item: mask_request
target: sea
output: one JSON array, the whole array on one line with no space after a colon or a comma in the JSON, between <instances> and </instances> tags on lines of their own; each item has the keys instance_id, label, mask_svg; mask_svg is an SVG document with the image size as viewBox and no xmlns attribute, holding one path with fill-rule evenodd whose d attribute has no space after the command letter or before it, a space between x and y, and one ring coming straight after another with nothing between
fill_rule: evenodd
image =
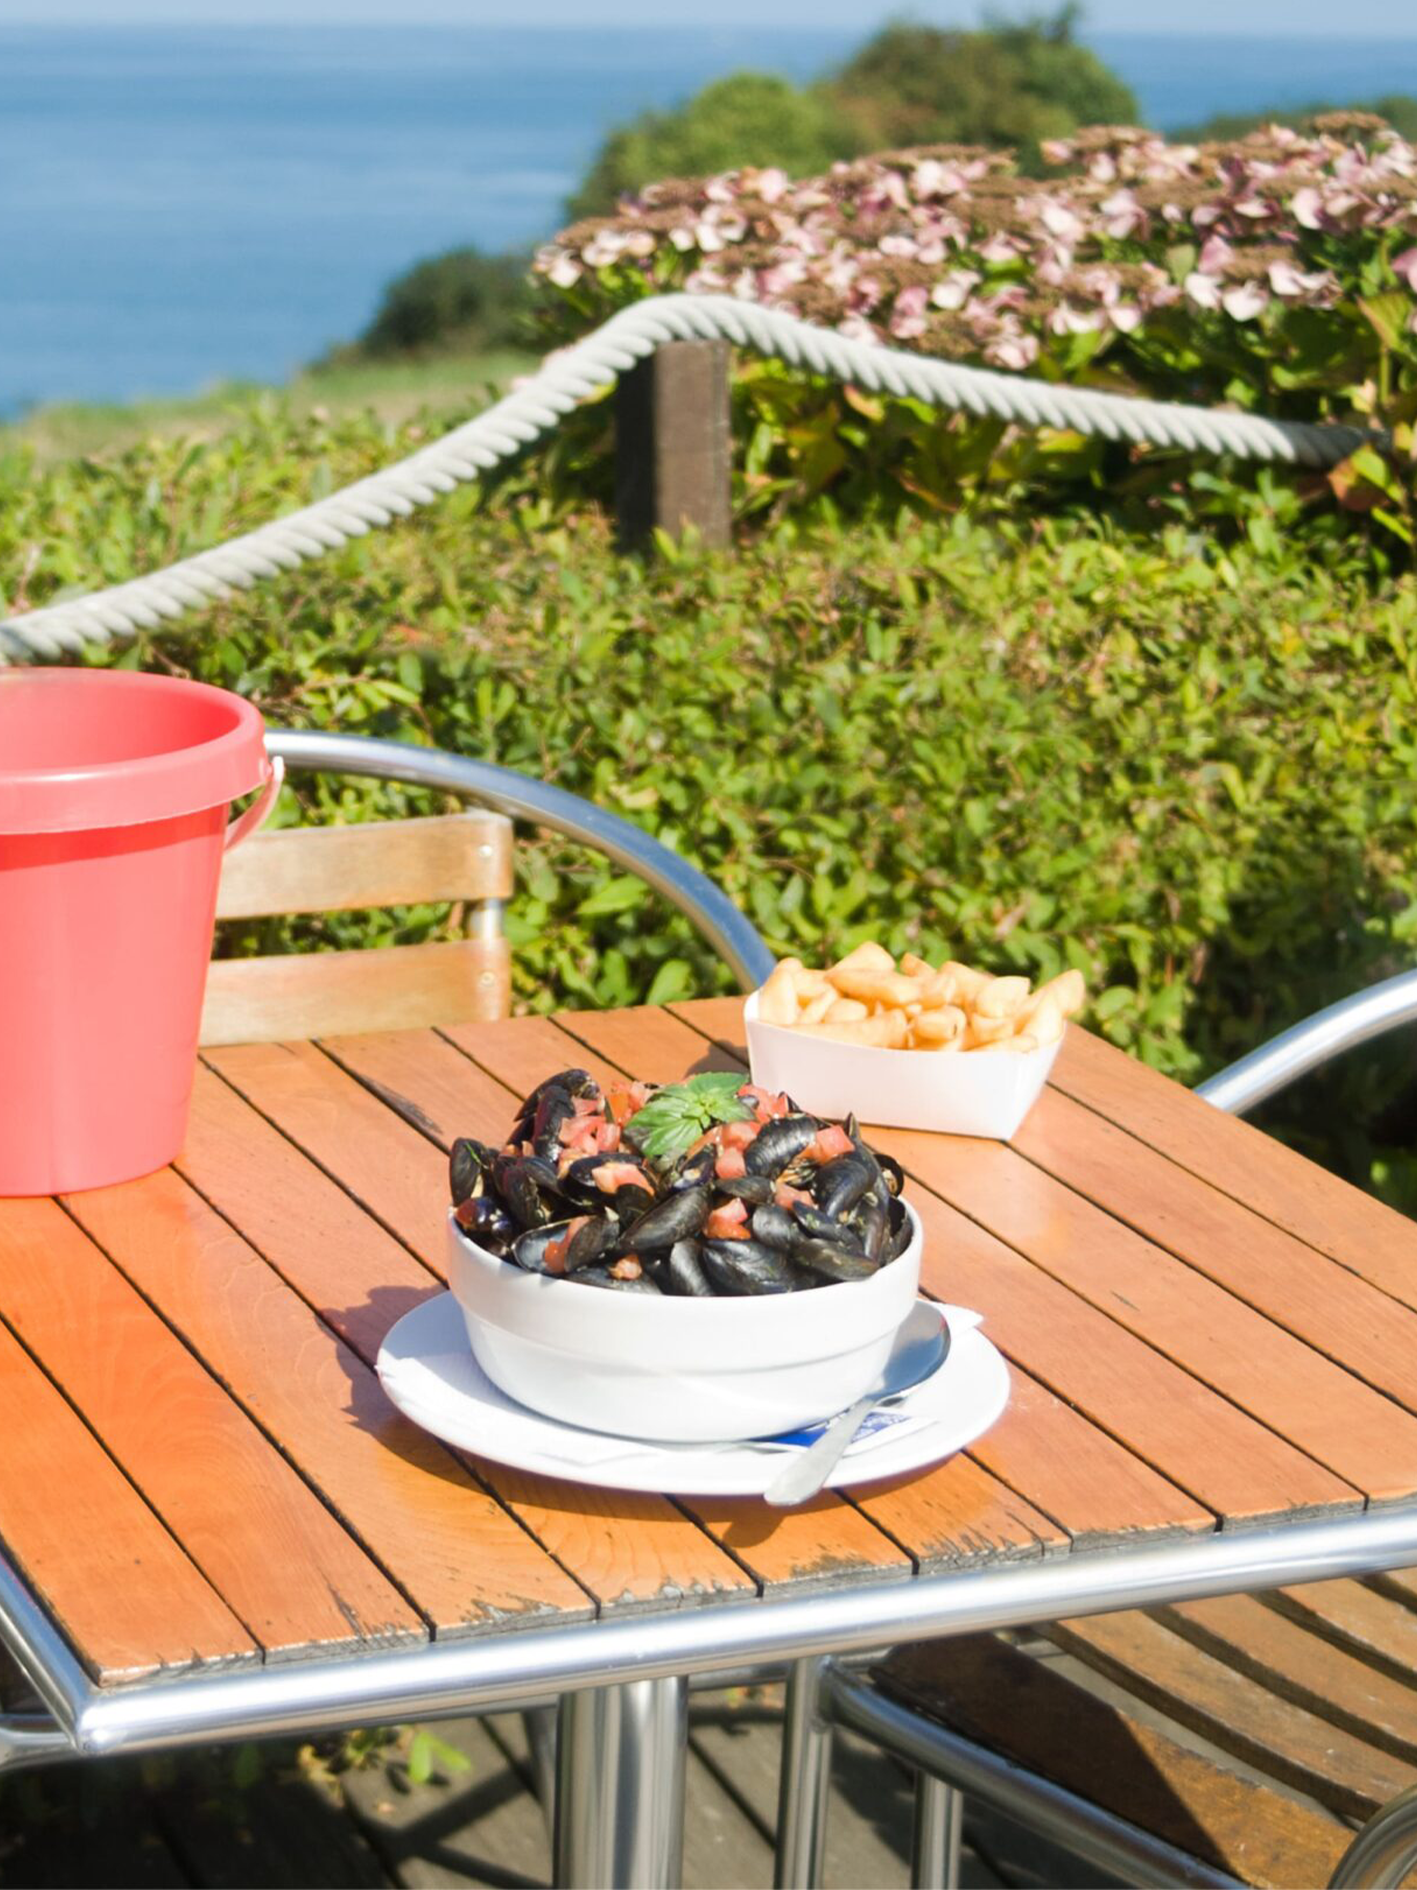
<instances>
[{"instance_id":1,"label":"sea","mask_svg":"<svg viewBox=\"0 0 1417 1890\"><path fill-rule=\"evenodd\" d=\"M224 380L279 381L367 323L387 282L415 260L462 243L494 250L526 246L556 230L566 201L608 129L647 109L671 106L713 77L750 66L803 81L846 59L860 35L802 30L533 31L429 28L77 28L0 26L0 417L60 399L105 402L197 390ZM1225 112L1417 91L1417 40L1260 38L1098 33L1088 41L1135 90L1147 121L1167 129Z\"/></svg>"}]
</instances>

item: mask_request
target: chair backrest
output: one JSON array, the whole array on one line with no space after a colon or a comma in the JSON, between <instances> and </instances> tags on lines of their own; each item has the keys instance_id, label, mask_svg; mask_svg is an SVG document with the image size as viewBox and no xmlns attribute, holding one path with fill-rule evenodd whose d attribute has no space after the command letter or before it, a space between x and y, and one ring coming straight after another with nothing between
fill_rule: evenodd
<instances>
[{"instance_id":1,"label":"chair backrest","mask_svg":"<svg viewBox=\"0 0 1417 1890\"><path fill-rule=\"evenodd\" d=\"M447 901L467 906L470 937L444 942L355 951L312 952L216 961L211 965L200 1037L204 1045L306 1038L506 1017L510 1008L509 949L501 927L502 908L512 891L512 822L502 815L476 810L448 816L277 830L257 835L231 851L224 864L217 909L219 919L256 918Z\"/></svg>"}]
</instances>

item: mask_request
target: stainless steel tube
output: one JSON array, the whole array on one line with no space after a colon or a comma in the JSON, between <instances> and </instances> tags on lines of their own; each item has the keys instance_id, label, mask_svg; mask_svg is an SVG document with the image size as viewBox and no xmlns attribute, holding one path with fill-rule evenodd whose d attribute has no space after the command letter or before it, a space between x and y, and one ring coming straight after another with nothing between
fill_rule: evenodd
<instances>
[{"instance_id":1,"label":"stainless steel tube","mask_svg":"<svg viewBox=\"0 0 1417 1890\"><path fill-rule=\"evenodd\" d=\"M55 1718L86 1752L143 1749L489 1710L532 1702L546 1694L680 1674L724 1672L759 1661L850 1653L975 1629L1014 1626L1417 1564L1417 1505L1407 1504L1364 1513L1216 1534L1137 1549L1076 1552L1029 1562L765 1600L609 1619L574 1626L514 1630L335 1660L312 1660L99 1691L58 1642L48 1688L61 1697ZM21 1614L38 1615L16 1575L0 1561L0 1614L8 1635ZM27 1671L43 1665L37 1633L28 1640Z\"/></svg>"},{"instance_id":2,"label":"stainless steel tube","mask_svg":"<svg viewBox=\"0 0 1417 1890\"><path fill-rule=\"evenodd\" d=\"M1242 1115L1307 1072L1322 1065L1340 1053L1417 1019L1417 970L1391 977L1332 1005L1294 1026L1196 1087L1196 1093L1224 1112Z\"/></svg>"},{"instance_id":3,"label":"stainless steel tube","mask_svg":"<svg viewBox=\"0 0 1417 1890\"><path fill-rule=\"evenodd\" d=\"M823 1711L822 1688L825 1663L819 1656L796 1661L789 1673L780 1774L775 1881L775 1890L819 1890L823 1877L832 1748L832 1728Z\"/></svg>"},{"instance_id":4,"label":"stainless steel tube","mask_svg":"<svg viewBox=\"0 0 1417 1890\"><path fill-rule=\"evenodd\" d=\"M964 1814L964 1796L956 1787L920 1770L916 1777L912 1853L912 1890L958 1890Z\"/></svg>"},{"instance_id":5,"label":"stainless steel tube","mask_svg":"<svg viewBox=\"0 0 1417 1890\"><path fill-rule=\"evenodd\" d=\"M562 1702L558 1720L555 1831L555 1882L565 1890L673 1890L681 1881L683 1826L684 1771L687 1746L687 1681L678 1677L634 1682L568 1695Z\"/></svg>"},{"instance_id":6,"label":"stainless steel tube","mask_svg":"<svg viewBox=\"0 0 1417 1890\"><path fill-rule=\"evenodd\" d=\"M283 757L288 767L398 781L448 793L563 834L601 852L643 880L687 916L730 967L745 991L760 985L774 966L774 956L749 920L705 874L628 821L566 791L502 767L433 748L319 731L270 730L266 741L269 753Z\"/></svg>"},{"instance_id":7,"label":"stainless steel tube","mask_svg":"<svg viewBox=\"0 0 1417 1890\"><path fill-rule=\"evenodd\" d=\"M884 1696L872 1686L831 1670L827 1679L827 1702L832 1715L921 1771L945 1780L967 1795L1008 1815L1124 1882L1140 1886L1188 1884L1234 1886L1237 1880L1078 1797Z\"/></svg>"},{"instance_id":8,"label":"stainless steel tube","mask_svg":"<svg viewBox=\"0 0 1417 1890\"><path fill-rule=\"evenodd\" d=\"M1362 1827L1336 1868L1330 1882L1335 1890L1382 1890L1402 1884L1417 1862L1417 1785L1396 1796Z\"/></svg>"}]
</instances>

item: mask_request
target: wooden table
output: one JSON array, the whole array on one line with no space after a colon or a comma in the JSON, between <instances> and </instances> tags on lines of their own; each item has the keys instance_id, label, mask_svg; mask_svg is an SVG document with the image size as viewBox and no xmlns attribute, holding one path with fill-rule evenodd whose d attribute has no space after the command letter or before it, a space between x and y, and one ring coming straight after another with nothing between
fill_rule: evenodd
<instances>
[{"instance_id":1,"label":"wooden table","mask_svg":"<svg viewBox=\"0 0 1417 1890\"><path fill-rule=\"evenodd\" d=\"M13 1718L0 1729L0 1761L455 1711L564 1695L562 1750L596 1753L590 1773L619 1780L621 1821L649 1794L672 1806L683 1675L975 1627L1417 1561L1417 1230L1406 1220L1081 1031L1071 1030L1049 1088L1012 1145L882 1130L872 1138L903 1162L925 1229L924 1287L982 1311L1013 1372L1007 1415L972 1448L932 1471L779 1514L754 1501L681 1501L587 1490L459 1455L403 1420L383 1398L372 1363L392 1321L441 1287L448 1142L459 1132L500 1141L516 1097L566 1064L661 1081L742 1060L739 1002L714 1000L671 1007L209 1052L198 1075L188 1144L176 1167L135 1183L66 1199L0 1202L1 1626L58 1725ZM616 1805L564 1764L566 1843L611 1845ZM673 1828L637 1834L660 1861L602 1866L669 1873Z\"/></svg>"}]
</instances>

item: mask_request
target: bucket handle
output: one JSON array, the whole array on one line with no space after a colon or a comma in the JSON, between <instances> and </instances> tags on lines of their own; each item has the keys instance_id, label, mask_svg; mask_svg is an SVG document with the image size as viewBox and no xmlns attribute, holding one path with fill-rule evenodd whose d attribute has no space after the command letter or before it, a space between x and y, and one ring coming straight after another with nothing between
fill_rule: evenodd
<instances>
[{"instance_id":1,"label":"bucket handle","mask_svg":"<svg viewBox=\"0 0 1417 1890\"><path fill-rule=\"evenodd\" d=\"M256 801L238 817L229 822L225 833L224 850L229 851L263 826L273 811L285 779L285 760L281 755L266 760L266 781L263 789Z\"/></svg>"}]
</instances>

